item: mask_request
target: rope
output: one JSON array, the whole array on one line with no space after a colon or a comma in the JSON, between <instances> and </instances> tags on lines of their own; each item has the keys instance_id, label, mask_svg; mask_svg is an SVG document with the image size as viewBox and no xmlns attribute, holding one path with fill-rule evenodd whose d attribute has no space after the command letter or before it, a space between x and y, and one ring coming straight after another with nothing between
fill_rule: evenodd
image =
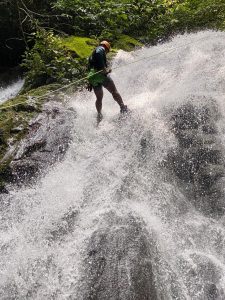
<instances>
[{"instance_id":1,"label":"rope","mask_svg":"<svg viewBox=\"0 0 225 300\"><path fill-rule=\"evenodd\" d=\"M0 110L2 110L17 106L21 104L28 103L29 105L29 101L31 104L33 100L37 100L38 99L43 98L50 95L62 90L66 89L69 87L79 83L89 78L89 76L86 76L82 78L72 82L57 89L50 91L43 95L39 96L28 96L28 99L22 102L6 106L0 107ZM192 42L191 42L174 48L170 50L166 50L149 56L144 57L126 64L113 68L113 70L120 69L118 68L126 67L130 65L153 57L158 56L165 53L169 53L173 52L178 49L184 47L189 46L187 45L193 44L203 39L205 39L205 37L204 37ZM96 72L92 75L95 75L103 71L101 70Z\"/></svg>"}]
</instances>

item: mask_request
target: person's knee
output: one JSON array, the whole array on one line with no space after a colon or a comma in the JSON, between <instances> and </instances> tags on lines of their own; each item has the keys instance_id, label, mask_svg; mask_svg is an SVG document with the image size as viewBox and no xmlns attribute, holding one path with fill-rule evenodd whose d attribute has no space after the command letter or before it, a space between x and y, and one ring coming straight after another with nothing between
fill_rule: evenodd
<instances>
[{"instance_id":1,"label":"person's knee","mask_svg":"<svg viewBox=\"0 0 225 300\"><path fill-rule=\"evenodd\" d=\"M95 87L94 90L96 98L96 99L100 99L100 101L103 97L103 91L101 87Z\"/></svg>"}]
</instances>

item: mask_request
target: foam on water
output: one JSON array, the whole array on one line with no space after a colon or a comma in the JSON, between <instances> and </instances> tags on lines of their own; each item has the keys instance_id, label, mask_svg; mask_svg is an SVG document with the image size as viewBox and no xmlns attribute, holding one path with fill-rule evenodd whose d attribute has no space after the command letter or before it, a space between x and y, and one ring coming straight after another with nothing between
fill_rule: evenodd
<instances>
[{"instance_id":1,"label":"foam on water","mask_svg":"<svg viewBox=\"0 0 225 300\"><path fill-rule=\"evenodd\" d=\"M205 299L205 289L217 285L217 298L208 299L224 299L225 285L225 241L224 218L214 219L195 209L175 180L170 178L162 166L169 152L177 146L177 142L168 125L170 111L185 103L190 95L205 96L207 100L213 98L219 107L222 117L218 124L222 140L225 144L225 112L224 108L225 94L225 32L200 32L196 34L178 36L168 43L127 53L120 51L113 62L113 67L117 67L112 76L125 102L132 111L131 117L121 120L118 107L106 90L103 102L103 121L96 127L95 97L93 93L83 91L71 97L69 103L77 112L77 117L74 123L74 138L64 161L54 166L45 177L32 187L11 191L9 196L4 196L1 203L0 234L0 299L84 299L82 285L84 250L92 234L107 223L105 216L114 212L121 218L131 213L142 221L149 233L153 231L158 250L153 251L152 264L160 299ZM142 160L141 140L149 142L148 152ZM205 275L203 267L208 268ZM159 55L155 54L169 50Z\"/></svg>"}]
</instances>

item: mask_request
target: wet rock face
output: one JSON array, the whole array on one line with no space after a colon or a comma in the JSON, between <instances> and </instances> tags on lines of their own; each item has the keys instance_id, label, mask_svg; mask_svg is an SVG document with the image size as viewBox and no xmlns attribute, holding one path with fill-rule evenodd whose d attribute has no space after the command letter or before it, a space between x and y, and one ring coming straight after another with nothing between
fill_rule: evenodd
<instances>
[{"instance_id":1,"label":"wet rock face","mask_svg":"<svg viewBox=\"0 0 225 300\"><path fill-rule=\"evenodd\" d=\"M86 259L84 265L85 279L84 281L86 286L82 290L86 292L82 295L82 299L97 300L101 300L105 299L112 300L118 299L123 300L129 299L142 300L153 300L158 299L153 275L151 259L151 249L149 237L139 221L133 217L127 218L120 218L114 214L108 217L108 226L97 230L92 236L88 244Z\"/></svg>"},{"instance_id":2,"label":"wet rock face","mask_svg":"<svg viewBox=\"0 0 225 300\"><path fill-rule=\"evenodd\" d=\"M73 126L73 121L75 117L75 112L67 109L60 103L56 102L49 102L44 105L43 112L35 119L30 122L27 136L21 142L14 158L10 165L11 181L18 183L19 182L27 182L38 175L40 172L44 172L47 168L49 166L63 158L66 151L72 138L71 133Z\"/></svg>"},{"instance_id":3,"label":"wet rock face","mask_svg":"<svg viewBox=\"0 0 225 300\"><path fill-rule=\"evenodd\" d=\"M225 210L225 204L222 200L223 192L222 185L222 179L225 175L225 169L223 153L224 152L217 132L216 121L218 117L218 108L212 103L196 107L191 102L178 108L174 113L171 118L172 129L178 141L178 146L176 150L169 155L170 167L181 181L186 184L186 190L191 197L195 199L195 205L200 208L209 213L216 213L223 214Z\"/></svg>"},{"instance_id":4,"label":"wet rock face","mask_svg":"<svg viewBox=\"0 0 225 300\"><path fill-rule=\"evenodd\" d=\"M51 243L56 242L63 241L64 237L66 236L73 231L76 224L78 213L79 212L75 209L71 208L68 212L64 214L62 218L60 219L58 223L52 224L53 228L48 232L47 237L47 238L50 244Z\"/></svg>"},{"instance_id":5,"label":"wet rock face","mask_svg":"<svg viewBox=\"0 0 225 300\"><path fill-rule=\"evenodd\" d=\"M190 299L195 299L216 300L220 300L224 299L224 293L219 284L221 273L220 266L216 262L211 260L207 255L196 253L190 253L189 259L185 261L182 267L182 274L185 274L185 284L190 286L190 283L195 283L190 290ZM197 299L196 296L200 293L199 297ZM195 266L193 269L193 265Z\"/></svg>"}]
</instances>

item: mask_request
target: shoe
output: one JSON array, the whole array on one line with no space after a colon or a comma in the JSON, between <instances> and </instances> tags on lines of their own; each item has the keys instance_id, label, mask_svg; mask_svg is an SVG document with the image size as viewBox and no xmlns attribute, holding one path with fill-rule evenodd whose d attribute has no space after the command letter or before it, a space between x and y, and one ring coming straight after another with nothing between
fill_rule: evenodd
<instances>
[{"instance_id":1,"label":"shoe","mask_svg":"<svg viewBox=\"0 0 225 300\"><path fill-rule=\"evenodd\" d=\"M127 113L128 111L127 105L125 105L121 107L120 110L121 113Z\"/></svg>"},{"instance_id":2,"label":"shoe","mask_svg":"<svg viewBox=\"0 0 225 300\"><path fill-rule=\"evenodd\" d=\"M98 113L97 116L97 122L100 123L102 121L103 117L102 113Z\"/></svg>"}]
</instances>

